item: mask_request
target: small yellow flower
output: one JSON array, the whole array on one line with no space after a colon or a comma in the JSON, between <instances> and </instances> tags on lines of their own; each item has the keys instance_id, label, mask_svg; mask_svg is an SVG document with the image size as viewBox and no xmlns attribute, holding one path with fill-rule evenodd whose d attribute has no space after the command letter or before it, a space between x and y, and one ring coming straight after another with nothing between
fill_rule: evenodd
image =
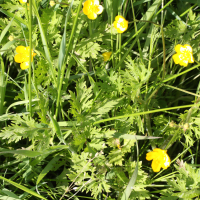
<instances>
[{"instance_id":1,"label":"small yellow flower","mask_svg":"<svg viewBox=\"0 0 200 200\"><path fill-rule=\"evenodd\" d=\"M20 63L21 63L20 66L22 70L29 68L29 57L30 47L18 46L16 49L17 54L16 54L14 58L15 62ZM37 54L33 52L33 49L32 52L32 56L31 60L33 61L33 57Z\"/></svg>"},{"instance_id":2,"label":"small yellow flower","mask_svg":"<svg viewBox=\"0 0 200 200\"><path fill-rule=\"evenodd\" d=\"M19 0L21 4L22 3L27 3L27 0Z\"/></svg>"},{"instance_id":3,"label":"small yellow flower","mask_svg":"<svg viewBox=\"0 0 200 200\"><path fill-rule=\"evenodd\" d=\"M117 30L118 33L122 33L126 31L128 27L128 21L123 17L119 15L115 17L114 26Z\"/></svg>"},{"instance_id":4,"label":"small yellow flower","mask_svg":"<svg viewBox=\"0 0 200 200\"><path fill-rule=\"evenodd\" d=\"M55 2L51 0L50 2L50 6L53 7L55 4Z\"/></svg>"},{"instance_id":5,"label":"small yellow flower","mask_svg":"<svg viewBox=\"0 0 200 200\"><path fill-rule=\"evenodd\" d=\"M166 150L158 149L160 148L157 148L153 149L153 151L146 154L146 160L149 160L147 161L153 160L151 166L154 172L159 172L161 168L166 169L170 166L170 163L171 161L168 155Z\"/></svg>"},{"instance_id":6,"label":"small yellow flower","mask_svg":"<svg viewBox=\"0 0 200 200\"><path fill-rule=\"evenodd\" d=\"M104 62L108 61L109 60L112 53L113 52L106 52L101 55L104 57Z\"/></svg>"},{"instance_id":7,"label":"small yellow flower","mask_svg":"<svg viewBox=\"0 0 200 200\"><path fill-rule=\"evenodd\" d=\"M9 41L13 41L14 39L14 38L11 34L8 39Z\"/></svg>"},{"instance_id":8,"label":"small yellow flower","mask_svg":"<svg viewBox=\"0 0 200 200\"><path fill-rule=\"evenodd\" d=\"M176 54L172 55L174 56L172 57L176 65L177 64L178 64L182 66L187 67L188 63L194 63L194 60L192 48L190 45L186 44L182 46L182 45L179 44L175 46L175 48Z\"/></svg>"},{"instance_id":9,"label":"small yellow flower","mask_svg":"<svg viewBox=\"0 0 200 200\"><path fill-rule=\"evenodd\" d=\"M84 2L83 7L83 12L86 16L87 15L88 18L93 20L97 18L97 15L102 13L103 12L103 8L100 4L99 6L99 0L88 0Z\"/></svg>"}]
</instances>

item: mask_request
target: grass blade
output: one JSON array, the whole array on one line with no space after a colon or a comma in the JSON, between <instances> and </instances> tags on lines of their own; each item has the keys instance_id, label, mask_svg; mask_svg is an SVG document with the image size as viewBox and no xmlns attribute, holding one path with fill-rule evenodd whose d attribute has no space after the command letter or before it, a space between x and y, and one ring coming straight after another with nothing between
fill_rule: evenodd
<instances>
[{"instance_id":1,"label":"grass blade","mask_svg":"<svg viewBox=\"0 0 200 200\"><path fill-rule=\"evenodd\" d=\"M67 60L69 52L69 49L72 43L73 44L72 40L73 42L73 40L76 27L78 19L79 14L81 9L83 0L80 0L78 8L76 15L76 17L73 23L72 31L70 35L69 43L67 47L66 54L66 60ZM60 80L61 84L59 84L58 91L58 96L56 104L56 118L58 115L59 108L61 95L62 83L64 78L65 66L62 66L61 73L61 79L60 77L61 81Z\"/></svg>"},{"instance_id":2,"label":"grass blade","mask_svg":"<svg viewBox=\"0 0 200 200\"><path fill-rule=\"evenodd\" d=\"M67 12L66 18L65 19L64 32L62 37L62 41L61 41L59 53L58 60L58 75L57 82L58 88L60 83L60 78L62 66L64 63L65 58L66 54L66 30L69 17L71 13L71 11L73 4L74 0L72 0L69 8Z\"/></svg>"},{"instance_id":3,"label":"grass blade","mask_svg":"<svg viewBox=\"0 0 200 200\"><path fill-rule=\"evenodd\" d=\"M60 157L58 156L57 156L53 158L46 166L39 175L36 183L38 185L40 182L49 171L51 171L51 170L54 166L54 164L58 161Z\"/></svg>"},{"instance_id":4,"label":"grass blade","mask_svg":"<svg viewBox=\"0 0 200 200\"><path fill-rule=\"evenodd\" d=\"M1 57L3 55L5 51L9 50L9 47L15 43L17 41L14 40L12 41L10 41L5 44L0 50Z\"/></svg>"},{"instance_id":5,"label":"grass blade","mask_svg":"<svg viewBox=\"0 0 200 200\"><path fill-rule=\"evenodd\" d=\"M125 59L130 51L131 51L133 47L137 41L137 40L141 34L145 29L148 24L148 22L144 23L146 24L142 26L142 27L141 29L141 24L145 22L140 22L142 23L138 23L137 27L138 31L134 34L133 35L128 41L123 44L121 48L123 49L135 36L137 36L135 40L132 43L128 50L127 50L122 58L116 67L116 68L120 68L119 67ZM147 11L141 19L141 20L150 21L158 7L161 5L162 0L156 0ZM119 50L115 53L119 53L120 52Z\"/></svg>"},{"instance_id":6,"label":"grass blade","mask_svg":"<svg viewBox=\"0 0 200 200\"><path fill-rule=\"evenodd\" d=\"M136 167L130 180L128 184L126 189L125 190L121 199L122 200L128 200L128 199L130 195L137 178L138 170L139 156L139 152L137 140L136 139L137 154L137 162Z\"/></svg>"},{"instance_id":7,"label":"grass blade","mask_svg":"<svg viewBox=\"0 0 200 200\"><path fill-rule=\"evenodd\" d=\"M2 40L9 29L12 23L14 18L10 21L10 22L3 30L0 36L0 44Z\"/></svg>"},{"instance_id":8,"label":"grass blade","mask_svg":"<svg viewBox=\"0 0 200 200\"><path fill-rule=\"evenodd\" d=\"M41 20L36 6L35 1L33 1L33 8L38 21L38 24L40 32L43 45L43 47L45 52L46 58L49 64L51 72L51 76L52 75L55 86L57 87L57 83L56 81L55 74L54 70L55 71L52 64L52 60L50 52L48 46L46 37L44 31L44 29L43 29Z\"/></svg>"},{"instance_id":9,"label":"grass blade","mask_svg":"<svg viewBox=\"0 0 200 200\"><path fill-rule=\"evenodd\" d=\"M7 85L6 80L6 78L4 72L4 63L2 57L0 56L1 63L0 78L0 115L2 115L4 110L4 103L6 88L6 83Z\"/></svg>"},{"instance_id":10,"label":"grass blade","mask_svg":"<svg viewBox=\"0 0 200 200\"><path fill-rule=\"evenodd\" d=\"M15 22L21 27L21 23L27 26L28 28L28 24L21 18L16 16L12 13L9 12L2 9L0 9L0 13L1 12L9 17L14 18Z\"/></svg>"},{"instance_id":11,"label":"grass blade","mask_svg":"<svg viewBox=\"0 0 200 200\"><path fill-rule=\"evenodd\" d=\"M19 101L12 104L7 108L6 113L7 115L8 113L9 109L14 106L19 105L25 104L29 102L29 100L25 100L23 101ZM33 99L32 102L37 101L39 101L39 99Z\"/></svg>"},{"instance_id":12,"label":"grass blade","mask_svg":"<svg viewBox=\"0 0 200 200\"><path fill-rule=\"evenodd\" d=\"M7 182L20 189L28 193L41 199L43 199L48 200L46 198L29 189L17 183L5 178L1 176L0 175L0 179L1 179Z\"/></svg>"},{"instance_id":13,"label":"grass blade","mask_svg":"<svg viewBox=\"0 0 200 200\"><path fill-rule=\"evenodd\" d=\"M126 115L118 116L106 119L100 120L93 123L96 124L102 123L108 121L110 121L123 118L134 116L137 116L147 114L159 112L163 112L164 111L177 109L184 108L192 107L195 105L193 104L189 105L187 105L174 107L159 109L148 111L137 113L130 114ZM195 104L198 105L200 104Z\"/></svg>"},{"instance_id":14,"label":"grass blade","mask_svg":"<svg viewBox=\"0 0 200 200\"><path fill-rule=\"evenodd\" d=\"M1 154L5 154L9 153L13 154L17 154L29 157L35 157L41 155L42 152L33 151L25 150L13 150L1 149L0 155Z\"/></svg>"},{"instance_id":15,"label":"grass blade","mask_svg":"<svg viewBox=\"0 0 200 200\"><path fill-rule=\"evenodd\" d=\"M163 137L157 137L147 136L133 135L128 134L124 134L118 137L120 138L127 139L131 139L132 141L132 139L136 140L140 140L153 139L158 139ZM115 138L117 138L116 135Z\"/></svg>"},{"instance_id":16,"label":"grass blade","mask_svg":"<svg viewBox=\"0 0 200 200\"><path fill-rule=\"evenodd\" d=\"M54 129L60 141L61 142L65 144L66 146L66 144L61 131L57 121L49 114L49 116L52 122L53 126Z\"/></svg>"}]
</instances>

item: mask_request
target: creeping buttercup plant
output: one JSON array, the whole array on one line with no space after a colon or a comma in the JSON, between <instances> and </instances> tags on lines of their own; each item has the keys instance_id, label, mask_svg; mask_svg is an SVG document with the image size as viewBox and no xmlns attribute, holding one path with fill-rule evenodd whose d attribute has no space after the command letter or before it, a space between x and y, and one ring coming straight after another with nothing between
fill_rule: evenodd
<instances>
[{"instance_id":1,"label":"creeping buttercup plant","mask_svg":"<svg viewBox=\"0 0 200 200\"><path fill-rule=\"evenodd\" d=\"M198 10L200 5L196 2L151 0L147 2L128 0L101 0L58 0L54 1L46 0L0 0L0 107L0 170L0 199L89 199L120 199L124 200L133 199L186 199L199 198L200 194L198 189L200 182L198 178L200 125L199 116L199 17Z\"/></svg>"}]
</instances>

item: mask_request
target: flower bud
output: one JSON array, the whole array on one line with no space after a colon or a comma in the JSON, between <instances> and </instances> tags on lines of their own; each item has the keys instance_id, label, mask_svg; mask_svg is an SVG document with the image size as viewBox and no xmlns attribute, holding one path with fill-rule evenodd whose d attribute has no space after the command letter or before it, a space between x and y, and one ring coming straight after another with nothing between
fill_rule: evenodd
<instances>
[{"instance_id":1,"label":"flower bud","mask_svg":"<svg viewBox=\"0 0 200 200\"><path fill-rule=\"evenodd\" d=\"M8 39L10 40L8 41L13 41L14 39L14 38L11 34Z\"/></svg>"},{"instance_id":2,"label":"flower bud","mask_svg":"<svg viewBox=\"0 0 200 200\"><path fill-rule=\"evenodd\" d=\"M51 0L50 2L50 6L53 7L55 4L55 2Z\"/></svg>"}]
</instances>

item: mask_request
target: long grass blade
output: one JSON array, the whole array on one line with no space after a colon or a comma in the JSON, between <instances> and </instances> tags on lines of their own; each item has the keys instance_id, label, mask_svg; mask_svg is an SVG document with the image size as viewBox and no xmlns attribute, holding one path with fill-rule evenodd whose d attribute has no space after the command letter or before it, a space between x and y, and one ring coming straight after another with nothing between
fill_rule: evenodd
<instances>
[{"instance_id":1,"label":"long grass blade","mask_svg":"<svg viewBox=\"0 0 200 200\"><path fill-rule=\"evenodd\" d=\"M10 22L3 30L0 36L0 44L2 40L9 29L12 23L14 18L10 21Z\"/></svg>"},{"instance_id":2,"label":"long grass blade","mask_svg":"<svg viewBox=\"0 0 200 200\"><path fill-rule=\"evenodd\" d=\"M7 182L20 189L32 195L41 199L43 199L48 200L46 198L29 189L17 183L5 178L1 176L0 175L0 179L1 179Z\"/></svg>"},{"instance_id":3,"label":"long grass blade","mask_svg":"<svg viewBox=\"0 0 200 200\"><path fill-rule=\"evenodd\" d=\"M127 186L127 187L124 192L122 196L121 200L128 200L131 193L133 189L133 187L136 181L138 172L139 155L139 150L137 140L136 140L137 156L137 160L136 167L130 180Z\"/></svg>"},{"instance_id":4,"label":"long grass blade","mask_svg":"<svg viewBox=\"0 0 200 200\"><path fill-rule=\"evenodd\" d=\"M49 116L52 122L53 126L54 129L60 141L61 142L66 145L66 144L61 131L57 121L49 114Z\"/></svg>"},{"instance_id":5,"label":"long grass blade","mask_svg":"<svg viewBox=\"0 0 200 200\"><path fill-rule=\"evenodd\" d=\"M80 0L78 8L76 15L76 17L73 23L72 31L70 35L69 43L67 47L66 54L66 60L67 60L69 52L70 47L72 43L76 27L78 19L79 14L81 9L83 0ZM58 115L59 108L61 95L62 83L64 78L65 66L62 66L61 72L61 76L60 80L61 79L58 90L58 96L56 104L56 118Z\"/></svg>"},{"instance_id":6,"label":"long grass blade","mask_svg":"<svg viewBox=\"0 0 200 200\"><path fill-rule=\"evenodd\" d=\"M64 63L65 58L66 54L66 31L67 25L71 12L71 11L73 4L74 0L72 0L70 4L70 7L68 9L65 20L64 31L62 38L62 40L60 46L59 54L58 59L58 75L57 82L58 88L60 83L60 78L62 66Z\"/></svg>"},{"instance_id":7,"label":"long grass blade","mask_svg":"<svg viewBox=\"0 0 200 200\"><path fill-rule=\"evenodd\" d=\"M14 44L16 41L14 40L12 41L10 41L5 44L0 50L1 57L3 55L5 51L8 51L10 46Z\"/></svg>"},{"instance_id":8,"label":"long grass blade","mask_svg":"<svg viewBox=\"0 0 200 200\"><path fill-rule=\"evenodd\" d=\"M10 108L14 106L19 105L25 104L29 102L29 100L25 100L23 101L19 101L12 104L7 108L6 113L7 115L8 113ZM39 99L32 99L32 102L39 101Z\"/></svg>"},{"instance_id":9,"label":"long grass blade","mask_svg":"<svg viewBox=\"0 0 200 200\"><path fill-rule=\"evenodd\" d=\"M0 8L0 12L1 12L9 17L14 18L15 22L21 27L21 23L27 26L28 28L28 24L21 18L16 16L12 13L7 11Z\"/></svg>"},{"instance_id":10,"label":"long grass blade","mask_svg":"<svg viewBox=\"0 0 200 200\"><path fill-rule=\"evenodd\" d=\"M51 171L55 164L59 159L61 157L58 156L56 157L54 157L45 167L39 175L36 183L38 185L42 179L46 176L49 171Z\"/></svg>"},{"instance_id":11,"label":"long grass blade","mask_svg":"<svg viewBox=\"0 0 200 200\"><path fill-rule=\"evenodd\" d=\"M106 119L100 120L93 123L96 124L102 123L108 121L110 121L118 119L130 117L135 116L143 115L153 113L161 112L165 111L178 109L183 108L187 108L192 107L195 105L194 104L188 105L174 107L159 109L148 111L137 113L130 114L126 115L118 116ZM200 104L196 104L196 105L200 105Z\"/></svg>"},{"instance_id":12,"label":"long grass blade","mask_svg":"<svg viewBox=\"0 0 200 200\"><path fill-rule=\"evenodd\" d=\"M35 3L35 0L33 0L33 8L38 21L38 24L40 32L43 45L43 47L45 52L46 58L48 62L50 67L51 73L53 80L54 83L57 88L57 84L55 75L55 71L52 64L52 60L51 56L47 42L47 41L44 31L40 17Z\"/></svg>"}]
</instances>

